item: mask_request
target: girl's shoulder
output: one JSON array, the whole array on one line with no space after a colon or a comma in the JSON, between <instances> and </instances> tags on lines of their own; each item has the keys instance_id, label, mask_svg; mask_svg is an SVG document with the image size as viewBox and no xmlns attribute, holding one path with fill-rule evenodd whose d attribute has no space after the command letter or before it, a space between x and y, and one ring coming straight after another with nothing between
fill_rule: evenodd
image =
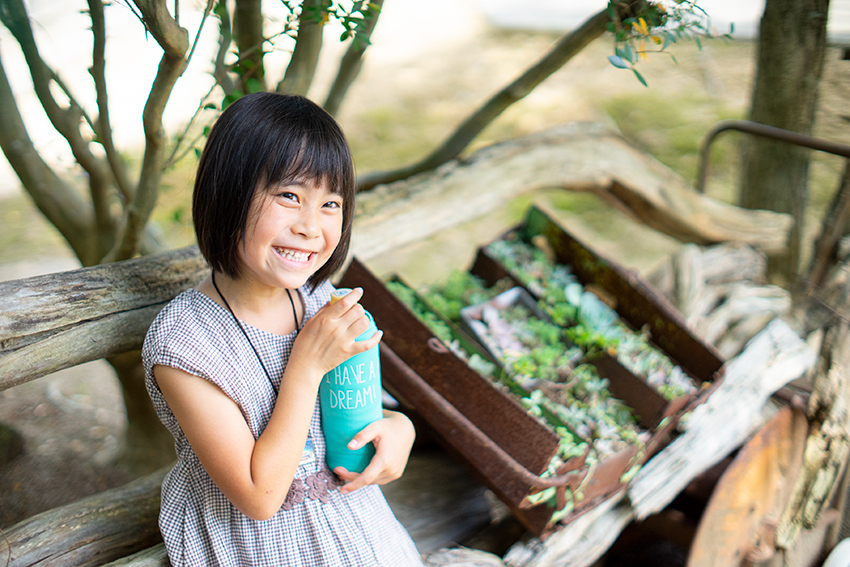
<instances>
[{"instance_id":1,"label":"girl's shoulder","mask_svg":"<svg viewBox=\"0 0 850 567\"><path fill-rule=\"evenodd\" d=\"M156 317L148 330L145 340L143 350L157 350L165 344L187 337L191 337L195 340L199 340L206 336L215 336L215 328L220 328L220 307L210 298L201 292L194 289L189 289L180 293L165 306Z\"/></svg>"}]
</instances>

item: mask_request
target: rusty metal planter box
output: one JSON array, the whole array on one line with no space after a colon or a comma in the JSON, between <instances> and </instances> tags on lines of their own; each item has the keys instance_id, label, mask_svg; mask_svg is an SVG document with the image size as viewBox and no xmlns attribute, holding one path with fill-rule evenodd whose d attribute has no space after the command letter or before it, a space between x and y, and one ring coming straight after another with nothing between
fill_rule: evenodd
<instances>
[{"instance_id":1,"label":"rusty metal planter box","mask_svg":"<svg viewBox=\"0 0 850 567\"><path fill-rule=\"evenodd\" d=\"M571 459L557 471L556 477L539 478L557 451L559 439L555 433L528 414L523 407L456 356L389 291L380 280L354 258L342 279L342 287L364 287L363 306L370 311L384 334L381 347L382 378L385 387L406 406L421 414L443 439L534 534L542 535L552 528L551 519L554 509L545 504L530 507L526 497L550 486L557 486L559 509L565 502L565 490L581 489L583 496L565 522L625 487L620 477L665 445L682 410L703 400L707 391L698 396L684 396L668 403L656 390L624 368L615 358L604 356L593 361L601 376L608 379L610 392L635 410L641 425L653 434L642 455L633 446L602 459L590 471L582 458ZM654 343L698 382L713 382L723 362L714 352L691 335L672 306L641 282L639 278L593 253L537 209L531 210L524 224L512 230L528 240L537 234L545 236L560 263L569 264L583 285L593 284L616 298L618 315L635 329L649 325ZM482 248L470 271L490 283L511 275Z\"/></svg>"}]
</instances>

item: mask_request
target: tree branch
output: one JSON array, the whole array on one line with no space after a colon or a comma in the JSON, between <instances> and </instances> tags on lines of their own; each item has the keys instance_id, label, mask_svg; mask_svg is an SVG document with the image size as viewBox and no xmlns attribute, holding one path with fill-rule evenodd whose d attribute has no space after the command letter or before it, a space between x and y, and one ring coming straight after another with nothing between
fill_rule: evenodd
<instances>
[{"instance_id":1,"label":"tree branch","mask_svg":"<svg viewBox=\"0 0 850 567\"><path fill-rule=\"evenodd\" d=\"M316 21L316 11L325 5L325 0L305 0L302 5L302 10L299 16L299 27L295 47L283 78L276 87L278 93L295 94L305 96L313 80L322 44L322 34L325 20Z\"/></svg>"},{"instance_id":2,"label":"tree branch","mask_svg":"<svg viewBox=\"0 0 850 567\"><path fill-rule=\"evenodd\" d=\"M335 116L349 88L359 73L361 68L364 54L369 44L372 33L377 23L383 4L383 0L374 0L370 3L374 13L366 21L362 30L357 32L341 61L337 75L324 104L324 110Z\"/></svg>"},{"instance_id":3,"label":"tree branch","mask_svg":"<svg viewBox=\"0 0 850 567\"><path fill-rule=\"evenodd\" d=\"M98 110L98 120L92 125L98 140L104 148L111 170L125 202L132 200L132 194L131 183L127 175L127 171L114 146L108 108L108 96L105 77L105 46L106 42L105 21L102 0L88 0L89 10L92 22L93 44L93 63L89 71L94 80Z\"/></svg>"},{"instance_id":4,"label":"tree branch","mask_svg":"<svg viewBox=\"0 0 850 567\"><path fill-rule=\"evenodd\" d=\"M61 233L84 265L96 264L97 259L89 240L94 222L93 209L71 187L61 180L41 158L29 137L19 111L0 58L0 146L22 183L24 188L44 215Z\"/></svg>"},{"instance_id":5,"label":"tree branch","mask_svg":"<svg viewBox=\"0 0 850 567\"><path fill-rule=\"evenodd\" d=\"M141 172L135 198L126 206L124 222L114 248L104 257L103 261L113 261L131 258L139 252L146 224L156 203L165 155L166 138L162 118L163 112L175 84L185 68L187 61L186 56L189 46L187 30L179 26L168 12L164 2L156 0L133 0L142 13L144 24L163 49L164 53L143 111L143 121L146 143Z\"/></svg>"},{"instance_id":6,"label":"tree branch","mask_svg":"<svg viewBox=\"0 0 850 567\"><path fill-rule=\"evenodd\" d=\"M103 161L92 154L88 146L89 141L84 138L79 127L83 112L73 98L69 98L70 103L67 109L61 108L50 91L50 83L54 74L41 57L34 39L27 12L22 0L1 0L0 5L0 18L19 43L23 52L33 80L34 89L43 108L55 129L66 139L76 160L89 175L89 182L94 208L98 238L94 243L101 248L101 255L107 248L115 228L115 222L109 211L109 201L113 188L111 184L113 178Z\"/></svg>"},{"instance_id":7,"label":"tree branch","mask_svg":"<svg viewBox=\"0 0 850 567\"><path fill-rule=\"evenodd\" d=\"M220 23L219 44L214 63L214 69L213 76L216 82L222 89L225 95L231 94L235 88L232 80L229 75L230 67L225 63L225 59L233 39L230 16L225 3L221 1L216 7L215 12L219 17Z\"/></svg>"},{"instance_id":8,"label":"tree branch","mask_svg":"<svg viewBox=\"0 0 850 567\"><path fill-rule=\"evenodd\" d=\"M434 169L459 155L480 132L513 103L523 98L545 79L560 68L593 40L603 34L610 19L607 10L602 10L588 19L577 29L562 38L542 59L495 95L465 120L443 144L420 162L394 170L374 172L366 175L358 181L358 190L363 191L368 190L378 185L407 178L415 174Z\"/></svg>"}]
</instances>

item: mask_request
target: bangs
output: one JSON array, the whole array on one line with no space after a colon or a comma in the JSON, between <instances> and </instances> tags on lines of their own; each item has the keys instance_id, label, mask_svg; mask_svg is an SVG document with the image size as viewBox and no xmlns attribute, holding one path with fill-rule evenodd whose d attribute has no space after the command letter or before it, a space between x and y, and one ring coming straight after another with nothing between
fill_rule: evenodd
<instances>
[{"instance_id":1,"label":"bangs","mask_svg":"<svg viewBox=\"0 0 850 567\"><path fill-rule=\"evenodd\" d=\"M353 182L354 176L352 160L345 140L333 135L333 132L314 130L305 132L299 140L286 140L278 150L271 153L265 167L265 177L269 186L287 185L308 181L318 184L325 184L332 193L346 197L346 188Z\"/></svg>"}]
</instances>

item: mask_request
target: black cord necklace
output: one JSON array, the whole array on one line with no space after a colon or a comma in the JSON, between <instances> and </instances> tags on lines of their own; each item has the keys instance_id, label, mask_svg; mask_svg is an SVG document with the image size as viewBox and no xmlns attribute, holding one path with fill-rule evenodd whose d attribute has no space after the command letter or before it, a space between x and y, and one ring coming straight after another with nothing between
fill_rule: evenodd
<instances>
[{"instance_id":1,"label":"black cord necklace","mask_svg":"<svg viewBox=\"0 0 850 567\"><path fill-rule=\"evenodd\" d=\"M245 337L248 343L255 355L276 394L277 390L274 385L269 372L262 360L258 352L246 331L217 285L215 279L214 270L211 275L212 283L238 327ZM289 298L293 312L295 327L296 336L300 329L300 325L292 296L289 289L285 289Z\"/></svg>"}]
</instances>

